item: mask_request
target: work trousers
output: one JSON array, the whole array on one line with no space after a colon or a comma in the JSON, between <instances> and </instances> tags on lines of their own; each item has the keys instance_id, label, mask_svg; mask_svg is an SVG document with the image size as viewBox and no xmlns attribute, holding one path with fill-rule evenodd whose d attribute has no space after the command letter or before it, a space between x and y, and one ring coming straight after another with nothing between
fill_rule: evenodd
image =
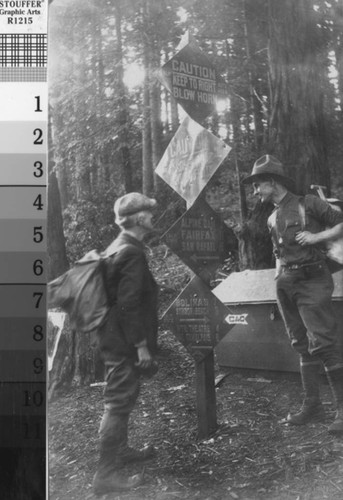
<instances>
[{"instance_id":1,"label":"work trousers","mask_svg":"<svg viewBox=\"0 0 343 500\"><path fill-rule=\"evenodd\" d=\"M133 410L139 394L140 384L139 379L140 375L137 369L134 365L135 360L127 357L121 357L116 360L106 364L106 384L104 392L105 411L110 409L112 413L121 414L128 414Z\"/></svg>"},{"instance_id":2,"label":"work trousers","mask_svg":"<svg viewBox=\"0 0 343 500\"><path fill-rule=\"evenodd\" d=\"M284 266L277 280L277 300L292 346L301 356L302 362L306 363L317 359L323 362L324 366L328 368L342 364L342 356L339 350L337 324L331 299L334 287L331 274L324 262L296 269L288 269Z\"/></svg>"}]
</instances>

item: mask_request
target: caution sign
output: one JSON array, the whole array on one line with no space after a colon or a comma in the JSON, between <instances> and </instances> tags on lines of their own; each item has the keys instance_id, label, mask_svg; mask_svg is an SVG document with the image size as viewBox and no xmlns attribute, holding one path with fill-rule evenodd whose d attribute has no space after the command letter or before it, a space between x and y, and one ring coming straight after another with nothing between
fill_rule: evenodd
<instances>
[{"instance_id":1,"label":"caution sign","mask_svg":"<svg viewBox=\"0 0 343 500\"><path fill-rule=\"evenodd\" d=\"M168 146L155 171L159 176L190 204L192 205L231 149L228 145L208 131L195 121L188 116L186 116Z\"/></svg>"},{"instance_id":2,"label":"caution sign","mask_svg":"<svg viewBox=\"0 0 343 500\"><path fill-rule=\"evenodd\" d=\"M232 229L226 226L217 213L202 199L199 197L192 207L177 220L171 228L162 236L162 240L167 244L170 249L180 257L182 261L207 283L208 283L214 278L215 272L220 265L227 258L238 250L238 242Z\"/></svg>"},{"instance_id":3,"label":"caution sign","mask_svg":"<svg viewBox=\"0 0 343 500\"><path fill-rule=\"evenodd\" d=\"M222 302L221 303L197 275L192 280L180 294L166 312L162 319L164 327L171 330L178 339L186 348L194 358L198 361L205 358L209 351L213 349L230 330L232 327L225 320L230 311Z\"/></svg>"},{"instance_id":4,"label":"caution sign","mask_svg":"<svg viewBox=\"0 0 343 500\"><path fill-rule=\"evenodd\" d=\"M186 45L171 59L162 67L160 80L186 112L196 121L201 121L208 116L215 110L218 99L222 99L227 97L227 86L224 79L219 75L215 67L194 41Z\"/></svg>"}]
</instances>

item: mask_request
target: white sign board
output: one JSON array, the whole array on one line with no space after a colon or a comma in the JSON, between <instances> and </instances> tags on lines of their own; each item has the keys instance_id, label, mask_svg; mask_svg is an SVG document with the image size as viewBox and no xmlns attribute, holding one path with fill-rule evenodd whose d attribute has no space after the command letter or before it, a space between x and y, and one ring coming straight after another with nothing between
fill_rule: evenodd
<instances>
[{"instance_id":1,"label":"white sign board","mask_svg":"<svg viewBox=\"0 0 343 500\"><path fill-rule=\"evenodd\" d=\"M230 147L188 116L186 116L167 148L155 171L157 174L191 205L192 205L215 172L230 151Z\"/></svg>"}]
</instances>

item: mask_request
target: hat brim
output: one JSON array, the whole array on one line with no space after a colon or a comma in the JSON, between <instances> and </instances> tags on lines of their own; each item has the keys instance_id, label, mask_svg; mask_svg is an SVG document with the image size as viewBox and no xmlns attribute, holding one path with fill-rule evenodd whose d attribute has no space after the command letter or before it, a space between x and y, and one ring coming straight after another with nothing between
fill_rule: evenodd
<instances>
[{"instance_id":1,"label":"hat brim","mask_svg":"<svg viewBox=\"0 0 343 500\"><path fill-rule=\"evenodd\" d=\"M278 181L288 189L292 191L295 189L295 185L294 180L288 177L276 174L270 173L272 174L266 173L264 174L257 174L251 175L245 178L241 181L242 184L247 185L252 183L256 180L262 178L270 177L273 178Z\"/></svg>"}]
</instances>

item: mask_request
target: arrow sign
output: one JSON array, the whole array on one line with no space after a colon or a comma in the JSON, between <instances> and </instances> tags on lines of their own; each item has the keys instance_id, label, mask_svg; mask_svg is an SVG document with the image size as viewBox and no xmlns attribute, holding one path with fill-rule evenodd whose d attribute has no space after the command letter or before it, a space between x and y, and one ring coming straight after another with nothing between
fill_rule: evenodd
<instances>
[{"instance_id":1,"label":"arrow sign","mask_svg":"<svg viewBox=\"0 0 343 500\"><path fill-rule=\"evenodd\" d=\"M220 302L199 277L195 276L170 306L162 318L163 325L173 333L193 357L198 362L205 358L209 352L214 348L233 326L229 325L225 320L231 312L222 302Z\"/></svg>"},{"instance_id":2,"label":"arrow sign","mask_svg":"<svg viewBox=\"0 0 343 500\"><path fill-rule=\"evenodd\" d=\"M208 131L188 116L186 117L174 135L156 169L155 172L181 196L191 205L194 202L231 149L228 145Z\"/></svg>"},{"instance_id":3,"label":"arrow sign","mask_svg":"<svg viewBox=\"0 0 343 500\"><path fill-rule=\"evenodd\" d=\"M238 243L233 231L221 220L219 215L203 200L200 197L189 210L181 216L167 232L161 237L171 250L179 256L184 263L188 266L207 283L213 279L217 268L232 253L238 251Z\"/></svg>"},{"instance_id":4,"label":"arrow sign","mask_svg":"<svg viewBox=\"0 0 343 500\"><path fill-rule=\"evenodd\" d=\"M174 97L187 113L196 121L201 121L208 116L215 110L217 102L219 98L226 98L228 92L225 80L219 75L215 67L208 58L201 50L193 39L190 43L182 44L183 48L176 53L174 57L167 62L162 68L160 78L162 83Z\"/></svg>"}]
</instances>

